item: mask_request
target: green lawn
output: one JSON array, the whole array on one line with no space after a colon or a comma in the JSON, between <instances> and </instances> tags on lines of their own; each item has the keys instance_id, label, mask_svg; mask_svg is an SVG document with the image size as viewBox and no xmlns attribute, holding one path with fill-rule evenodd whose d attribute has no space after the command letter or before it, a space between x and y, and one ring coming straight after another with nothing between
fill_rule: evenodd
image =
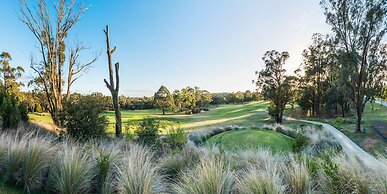
<instances>
[{"instance_id":1,"label":"green lawn","mask_svg":"<svg viewBox=\"0 0 387 194\"><path fill-rule=\"evenodd\" d=\"M352 140L366 151L374 155L381 154L387 156L387 143L381 136L377 134L376 130L387 132L387 107L376 104L370 105L372 104L368 103L365 109L363 119L362 128L366 128L366 134L358 133L354 133L355 129L355 117L352 111L345 119L336 119L342 115L335 115L331 117L305 117L301 112L299 107L295 105L295 110L290 110L290 106L286 111L286 115L297 118L300 118L308 120L313 120L328 123L337 128Z\"/></svg>"},{"instance_id":2,"label":"green lawn","mask_svg":"<svg viewBox=\"0 0 387 194\"><path fill-rule=\"evenodd\" d=\"M34 114L30 113L32 114L28 114L28 115L30 119L45 123L52 124L53 124L53 121L51 117L48 113L43 114L45 115L40 115Z\"/></svg>"},{"instance_id":3,"label":"green lawn","mask_svg":"<svg viewBox=\"0 0 387 194\"><path fill-rule=\"evenodd\" d=\"M269 148L276 152L281 151L291 151L292 146L293 142L293 139L289 137L279 133L271 131L266 131L254 129L247 129L249 130L231 131L221 133L209 138L208 142L211 146L213 144L220 145L222 148L229 149L257 148L258 147Z\"/></svg>"},{"instance_id":4,"label":"green lawn","mask_svg":"<svg viewBox=\"0 0 387 194\"><path fill-rule=\"evenodd\" d=\"M131 130L133 129L132 125L141 120L147 117L156 118L161 121L162 125L166 126L162 132L165 133L172 126L179 126L189 131L211 129L215 127L227 126L228 125L233 124L241 126L256 127L258 128L265 124L273 123L266 111L268 103L263 101L244 104L236 104L222 105L211 107L210 111L198 114L189 115L181 114L175 114L168 111L166 115L162 115L162 110L136 110L122 111L122 121L125 129L127 124ZM103 114L109 119L108 132L113 133L115 120L113 111L109 111ZM30 118L45 123L52 123L52 119L48 115L44 116L40 116L33 114L29 114ZM289 125L293 127L297 127L303 123L292 121L284 121L284 124Z\"/></svg>"}]
</instances>

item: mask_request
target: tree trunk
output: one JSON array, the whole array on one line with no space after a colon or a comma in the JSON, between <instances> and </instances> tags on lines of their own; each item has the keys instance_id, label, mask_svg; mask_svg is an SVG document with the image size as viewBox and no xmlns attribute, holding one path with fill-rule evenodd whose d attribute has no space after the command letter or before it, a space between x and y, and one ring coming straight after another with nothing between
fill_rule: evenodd
<instances>
[{"instance_id":1,"label":"tree trunk","mask_svg":"<svg viewBox=\"0 0 387 194\"><path fill-rule=\"evenodd\" d=\"M165 109L163 107L162 112L163 110L163 115L165 115Z\"/></svg>"},{"instance_id":2,"label":"tree trunk","mask_svg":"<svg viewBox=\"0 0 387 194\"><path fill-rule=\"evenodd\" d=\"M342 117L345 118L345 111L346 107L345 109L345 104L343 104L341 105L342 113Z\"/></svg>"},{"instance_id":3,"label":"tree trunk","mask_svg":"<svg viewBox=\"0 0 387 194\"><path fill-rule=\"evenodd\" d=\"M357 106L356 111L356 128L355 132L360 133L361 131L361 126L362 114L361 107L359 106Z\"/></svg>"},{"instance_id":4,"label":"tree trunk","mask_svg":"<svg viewBox=\"0 0 387 194\"><path fill-rule=\"evenodd\" d=\"M110 48L109 32L109 28L110 27L106 26L106 30L104 30L106 36L107 50L108 59L109 71L109 80L110 80L109 84L105 78L104 81L107 87L110 91L112 96L113 105L114 111L115 109L116 129L116 136L119 137L122 133L122 126L121 117L118 94L119 92L119 63L115 63L115 83L114 81L113 74L112 55L116 50L116 46L112 51Z\"/></svg>"}]
</instances>

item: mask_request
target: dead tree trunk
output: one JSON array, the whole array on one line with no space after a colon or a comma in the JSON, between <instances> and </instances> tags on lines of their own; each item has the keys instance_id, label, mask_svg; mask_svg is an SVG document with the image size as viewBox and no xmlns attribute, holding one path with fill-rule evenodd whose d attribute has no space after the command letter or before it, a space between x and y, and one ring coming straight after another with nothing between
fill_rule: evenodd
<instances>
[{"instance_id":1,"label":"dead tree trunk","mask_svg":"<svg viewBox=\"0 0 387 194\"><path fill-rule=\"evenodd\" d=\"M113 70L112 59L112 54L116 51L116 47L113 48L115 49L110 50L109 30L109 26L107 25L105 31L104 29L105 36L106 34L107 51L109 70L109 83L105 78L104 80L106 87L110 90L112 97L115 114L116 126L115 124L116 130L116 135L117 137L121 135L122 133L122 126L120 109L119 102L118 94L119 92L119 62L115 63L115 83L114 80Z\"/></svg>"}]
</instances>

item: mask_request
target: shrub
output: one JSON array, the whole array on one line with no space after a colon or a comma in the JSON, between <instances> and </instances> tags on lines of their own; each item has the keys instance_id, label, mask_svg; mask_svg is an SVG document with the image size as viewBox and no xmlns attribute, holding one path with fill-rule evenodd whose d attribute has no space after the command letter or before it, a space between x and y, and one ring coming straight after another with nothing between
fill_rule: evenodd
<instances>
[{"instance_id":1,"label":"shrub","mask_svg":"<svg viewBox=\"0 0 387 194\"><path fill-rule=\"evenodd\" d=\"M2 119L4 129L11 128L17 128L18 124L20 120L27 121L28 119L27 109L24 103L21 103L17 97L15 95L11 94L1 93L0 96L0 106L1 104L0 111L0 115Z\"/></svg>"},{"instance_id":2,"label":"shrub","mask_svg":"<svg viewBox=\"0 0 387 194\"><path fill-rule=\"evenodd\" d=\"M227 194L232 193L234 181L234 176L231 170L229 165L225 164L222 160L215 158L211 157L201 161L201 163L193 169L182 174L179 181L174 188L177 193L186 194Z\"/></svg>"},{"instance_id":3,"label":"shrub","mask_svg":"<svg viewBox=\"0 0 387 194\"><path fill-rule=\"evenodd\" d=\"M161 193L165 192L165 185L163 181L164 179L159 172L159 168L151 161L154 160L153 153L148 149L144 147L140 146L132 145L127 156L123 160L123 165L117 165L116 169L118 173L118 181L117 185L118 189L118 193L139 193L143 194L154 193Z\"/></svg>"},{"instance_id":4,"label":"shrub","mask_svg":"<svg viewBox=\"0 0 387 194\"><path fill-rule=\"evenodd\" d=\"M76 100L69 100L64 103L63 111L61 111L60 118L62 124L67 128L67 132L70 136L81 139L87 139L101 137L105 135L106 128L108 123L106 117L101 115L104 111L103 107L101 107L97 98L90 96L81 97Z\"/></svg>"},{"instance_id":5,"label":"shrub","mask_svg":"<svg viewBox=\"0 0 387 194\"><path fill-rule=\"evenodd\" d=\"M138 137L138 141L143 144L153 146L157 145L159 142L158 143L159 134L160 124L157 120L147 117L149 118L145 118L142 122L140 122L138 129L134 132L136 133Z\"/></svg>"},{"instance_id":6,"label":"shrub","mask_svg":"<svg viewBox=\"0 0 387 194\"><path fill-rule=\"evenodd\" d=\"M177 127L179 128L171 128L168 132L167 136L166 137L166 142L169 146L170 148L175 149L180 149L186 144L187 140L187 136L183 128Z\"/></svg>"},{"instance_id":7,"label":"shrub","mask_svg":"<svg viewBox=\"0 0 387 194\"><path fill-rule=\"evenodd\" d=\"M301 152L303 149L308 143L308 138L306 136L299 134L294 138L294 141L292 145L292 151L295 152Z\"/></svg>"}]
</instances>

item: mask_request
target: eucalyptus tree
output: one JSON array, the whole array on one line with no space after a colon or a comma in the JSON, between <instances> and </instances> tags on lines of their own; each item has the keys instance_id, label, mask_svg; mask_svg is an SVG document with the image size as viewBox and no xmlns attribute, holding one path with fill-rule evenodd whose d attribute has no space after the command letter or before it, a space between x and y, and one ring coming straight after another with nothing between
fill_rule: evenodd
<instances>
[{"instance_id":1,"label":"eucalyptus tree","mask_svg":"<svg viewBox=\"0 0 387 194\"><path fill-rule=\"evenodd\" d=\"M36 86L44 92L48 103L47 107L55 124L60 124L59 119L59 113L62 109L63 91L65 87L65 69L67 69L67 97L68 99L71 86L74 82L97 58L92 59L90 63L80 64L78 60L79 52L84 49L78 44L75 49L70 49L70 58L66 53L67 48L66 44L69 36L70 31L80 19L86 9L79 1L71 0L55 0L51 1L45 0L35 0L31 1L23 0L19 0L20 8L20 19L32 33L38 42L38 47L40 54L38 62L31 60L31 67L38 76L33 80Z\"/></svg>"},{"instance_id":2,"label":"eucalyptus tree","mask_svg":"<svg viewBox=\"0 0 387 194\"><path fill-rule=\"evenodd\" d=\"M7 93L11 93L17 95L18 91L19 93L19 87L23 84L21 83L16 80L22 77L22 73L24 73L24 69L20 66L14 67L11 66L10 62L12 59L11 55L7 52L2 52L0 55L0 73L2 88L3 91Z\"/></svg>"},{"instance_id":3,"label":"eucalyptus tree","mask_svg":"<svg viewBox=\"0 0 387 194\"><path fill-rule=\"evenodd\" d=\"M291 101L294 91L294 77L286 75L286 71L284 67L286 61L289 57L289 52L280 52L273 50L265 53L262 59L265 64L265 69L260 71L256 71L258 78L255 82L258 88L265 100L270 100L269 114L274 117L277 123L282 123L282 119L284 110L286 105Z\"/></svg>"},{"instance_id":4,"label":"eucalyptus tree","mask_svg":"<svg viewBox=\"0 0 387 194\"><path fill-rule=\"evenodd\" d=\"M341 70L341 76L348 80L346 85L348 92L347 96L353 106L356 113L356 132L361 132L361 123L365 104L377 95L381 91L383 84L382 80L386 78L387 64L386 66L387 51L386 46L381 43L387 32L387 1L383 0L322 0L320 3L323 7L326 18L326 22L330 25L335 36L339 52L339 67Z\"/></svg>"}]
</instances>

